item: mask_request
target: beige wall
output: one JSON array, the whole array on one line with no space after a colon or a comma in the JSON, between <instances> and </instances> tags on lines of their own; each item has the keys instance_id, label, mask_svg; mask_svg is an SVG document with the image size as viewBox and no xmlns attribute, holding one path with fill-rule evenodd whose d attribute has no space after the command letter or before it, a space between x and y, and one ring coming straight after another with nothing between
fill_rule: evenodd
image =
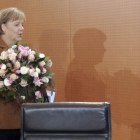
<instances>
[{"instance_id":1,"label":"beige wall","mask_svg":"<svg viewBox=\"0 0 140 140\"><path fill-rule=\"evenodd\" d=\"M55 77L56 87L56 96L55 101L107 101L111 102L112 128L112 134L113 140L139 140L140 134L140 82L140 0L62 0L0 0L0 9L8 7L17 7L25 12L27 18L27 22L25 25L25 29L23 41L35 46L39 46L40 51L51 57L53 63L52 72L56 73Z\"/></svg>"}]
</instances>

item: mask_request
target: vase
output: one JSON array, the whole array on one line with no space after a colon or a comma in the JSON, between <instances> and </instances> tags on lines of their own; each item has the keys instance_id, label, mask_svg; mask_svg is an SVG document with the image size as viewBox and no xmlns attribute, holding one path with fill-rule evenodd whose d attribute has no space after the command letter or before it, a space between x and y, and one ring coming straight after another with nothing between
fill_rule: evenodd
<instances>
[{"instance_id":1,"label":"vase","mask_svg":"<svg viewBox=\"0 0 140 140\"><path fill-rule=\"evenodd\" d=\"M55 92L51 93L51 91L47 90L46 91L48 97L48 101L47 99L46 102L53 103L54 101L55 96Z\"/></svg>"}]
</instances>

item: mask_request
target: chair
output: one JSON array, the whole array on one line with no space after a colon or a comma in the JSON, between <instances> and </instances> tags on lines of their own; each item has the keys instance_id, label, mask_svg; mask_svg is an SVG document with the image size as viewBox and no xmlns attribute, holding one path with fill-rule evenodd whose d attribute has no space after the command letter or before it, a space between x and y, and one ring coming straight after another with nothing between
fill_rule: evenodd
<instances>
[{"instance_id":1,"label":"chair","mask_svg":"<svg viewBox=\"0 0 140 140\"><path fill-rule=\"evenodd\" d=\"M111 124L110 107L110 103L104 102L94 103L96 102L56 102L54 103L27 103L22 105L21 110L21 139L19 140L111 140Z\"/></svg>"}]
</instances>

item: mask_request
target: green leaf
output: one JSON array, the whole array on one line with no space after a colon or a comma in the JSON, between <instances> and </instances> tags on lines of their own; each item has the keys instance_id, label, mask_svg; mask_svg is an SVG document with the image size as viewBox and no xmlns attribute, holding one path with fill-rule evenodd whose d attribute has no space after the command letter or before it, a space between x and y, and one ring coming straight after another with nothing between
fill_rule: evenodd
<instances>
[{"instance_id":1,"label":"green leaf","mask_svg":"<svg viewBox=\"0 0 140 140\"><path fill-rule=\"evenodd\" d=\"M28 80L30 77L30 75L26 74L24 75L21 76L21 78L25 79L23 80Z\"/></svg>"},{"instance_id":2,"label":"green leaf","mask_svg":"<svg viewBox=\"0 0 140 140\"><path fill-rule=\"evenodd\" d=\"M20 41L19 40L18 45L27 46L27 43L23 43Z\"/></svg>"},{"instance_id":3,"label":"green leaf","mask_svg":"<svg viewBox=\"0 0 140 140\"><path fill-rule=\"evenodd\" d=\"M38 58L37 61L38 63L44 60L44 58Z\"/></svg>"},{"instance_id":4,"label":"green leaf","mask_svg":"<svg viewBox=\"0 0 140 140\"><path fill-rule=\"evenodd\" d=\"M7 99L11 98L15 93L12 91L8 91L7 95L5 96L6 98Z\"/></svg>"},{"instance_id":5,"label":"green leaf","mask_svg":"<svg viewBox=\"0 0 140 140\"><path fill-rule=\"evenodd\" d=\"M47 72L47 75L49 75L50 71L50 69L48 68L46 68Z\"/></svg>"},{"instance_id":6,"label":"green leaf","mask_svg":"<svg viewBox=\"0 0 140 140\"><path fill-rule=\"evenodd\" d=\"M25 46L29 45L26 43L28 42L24 43L24 47Z\"/></svg>"},{"instance_id":7,"label":"green leaf","mask_svg":"<svg viewBox=\"0 0 140 140\"><path fill-rule=\"evenodd\" d=\"M42 102L44 102L44 98L42 98Z\"/></svg>"},{"instance_id":8,"label":"green leaf","mask_svg":"<svg viewBox=\"0 0 140 140\"><path fill-rule=\"evenodd\" d=\"M37 99L36 100L35 99L36 103L41 103L45 100L42 98Z\"/></svg>"},{"instance_id":9,"label":"green leaf","mask_svg":"<svg viewBox=\"0 0 140 140\"><path fill-rule=\"evenodd\" d=\"M23 44L21 42L21 39L18 43L19 45Z\"/></svg>"},{"instance_id":10,"label":"green leaf","mask_svg":"<svg viewBox=\"0 0 140 140\"><path fill-rule=\"evenodd\" d=\"M13 97L15 99L17 99L15 94Z\"/></svg>"},{"instance_id":11,"label":"green leaf","mask_svg":"<svg viewBox=\"0 0 140 140\"><path fill-rule=\"evenodd\" d=\"M50 79L53 77L49 76L45 76Z\"/></svg>"},{"instance_id":12,"label":"green leaf","mask_svg":"<svg viewBox=\"0 0 140 140\"><path fill-rule=\"evenodd\" d=\"M55 73L50 73L49 76L51 76L55 75Z\"/></svg>"},{"instance_id":13,"label":"green leaf","mask_svg":"<svg viewBox=\"0 0 140 140\"><path fill-rule=\"evenodd\" d=\"M4 91L2 91L1 93L0 91L0 95L5 98L6 95Z\"/></svg>"},{"instance_id":14,"label":"green leaf","mask_svg":"<svg viewBox=\"0 0 140 140\"><path fill-rule=\"evenodd\" d=\"M49 56L47 57L45 57L45 61L47 61L51 58Z\"/></svg>"},{"instance_id":15,"label":"green leaf","mask_svg":"<svg viewBox=\"0 0 140 140\"><path fill-rule=\"evenodd\" d=\"M3 91L7 90L6 89L5 87L1 88L0 87L0 92Z\"/></svg>"}]
</instances>

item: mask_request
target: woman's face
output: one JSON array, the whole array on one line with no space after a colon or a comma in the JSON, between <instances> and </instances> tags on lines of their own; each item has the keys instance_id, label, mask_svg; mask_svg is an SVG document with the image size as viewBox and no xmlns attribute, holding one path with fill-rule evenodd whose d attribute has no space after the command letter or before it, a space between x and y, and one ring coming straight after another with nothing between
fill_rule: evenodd
<instances>
[{"instance_id":1,"label":"woman's face","mask_svg":"<svg viewBox=\"0 0 140 140\"><path fill-rule=\"evenodd\" d=\"M11 41L15 42L15 43L21 40L22 38L22 36L24 28L23 26L24 22L23 20L17 20L13 21L9 21L5 24L4 25L4 29L3 27L4 33L4 34L8 40L9 39Z\"/></svg>"}]
</instances>

